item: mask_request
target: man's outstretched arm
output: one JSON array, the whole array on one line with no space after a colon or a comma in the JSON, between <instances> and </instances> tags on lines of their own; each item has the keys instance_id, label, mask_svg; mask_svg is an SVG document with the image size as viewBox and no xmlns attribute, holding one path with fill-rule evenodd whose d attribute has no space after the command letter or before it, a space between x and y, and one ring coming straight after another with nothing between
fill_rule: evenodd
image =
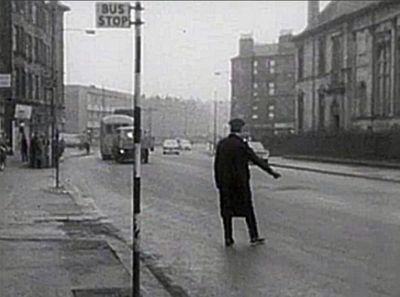
<instances>
[{"instance_id":1,"label":"man's outstretched arm","mask_svg":"<svg viewBox=\"0 0 400 297\"><path fill-rule=\"evenodd\" d=\"M277 179L277 178L281 177L281 174L275 171L269 166L268 162L264 160L257 156L253 150L247 145L246 146L246 152L248 156L248 159L265 171Z\"/></svg>"}]
</instances>

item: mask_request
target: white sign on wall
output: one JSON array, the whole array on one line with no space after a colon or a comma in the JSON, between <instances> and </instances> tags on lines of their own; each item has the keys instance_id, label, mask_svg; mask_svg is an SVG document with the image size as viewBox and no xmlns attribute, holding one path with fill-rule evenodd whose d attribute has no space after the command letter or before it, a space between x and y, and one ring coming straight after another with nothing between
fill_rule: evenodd
<instances>
[{"instance_id":1,"label":"white sign on wall","mask_svg":"<svg viewBox=\"0 0 400 297\"><path fill-rule=\"evenodd\" d=\"M10 88L11 86L11 74L0 74L0 88Z\"/></svg>"},{"instance_id":2,"label":"white sign on wall","mask_svg":"<svg viewBox=\"0 0 400 297\"><path fill-rule=\"evenodd\" d=\"M131 28L130 13L131 7L129 2L96 2L96 28Z\"/></svg>"},{"instance_id":3,"label":"white sign on wall","mask_svg":"<svg viewBox=\"0 0 400 297\"><path fill-rule=\"evenodd\" d=\"M31 117L32 111L32 107L28 105L17 104L15 110L15 118L18 119L30 119Z\"/></svg>"}]
</instances>

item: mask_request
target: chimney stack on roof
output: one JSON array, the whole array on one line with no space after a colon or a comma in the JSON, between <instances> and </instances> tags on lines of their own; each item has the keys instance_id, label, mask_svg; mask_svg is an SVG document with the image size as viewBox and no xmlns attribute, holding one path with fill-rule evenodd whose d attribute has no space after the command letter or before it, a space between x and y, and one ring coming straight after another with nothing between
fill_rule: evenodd
<instances>
[{"instance_id":1,"label":"chimney stack on roof","mask_svg":"<svg viewBox=\"0 0 400 297\"><path fill-rule=\"evenodd\" d=\"M249 56L253 55L254 51L254 40L252 34L243 34L240 36L239 45L239 55L242 56Z\"/></svg>"},{"instance_id":2,"label":"chimney stack on roof","mask_svg":"<svg viewBox=\"0 0 400 297\"><path fill-rule=\"evenodd\" d=\"M320 5L319 0L308 0L308 21L307 25L310 27L315 25L317 22L320 9Z\"/></svg>"}]
</instances>

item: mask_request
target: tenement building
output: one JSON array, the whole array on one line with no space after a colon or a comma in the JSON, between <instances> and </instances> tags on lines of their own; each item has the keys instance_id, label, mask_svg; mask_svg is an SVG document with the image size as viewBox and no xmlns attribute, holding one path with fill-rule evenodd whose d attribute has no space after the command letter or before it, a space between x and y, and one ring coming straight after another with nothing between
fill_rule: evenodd
<instances>
[{"instance_id":1,"label":"tenement building","mask_svg":"<svg viewBox=\"0 0 400 297\"><path fill-rule=\"evenodd\" d=\"M244 119L247 124L246 126L251 137L260 140L268 135L282 133L293 133L294 125L295 76L295 47L291 40L292 36L290 32L282 32L278 43L270 44L255 44L251 35L242 35L239 41L239 55L231 59L231 117L234 118L238 117Z\"/></svg>"},{"instance_id":2,"label":"tenement building","mask_svg":"<svg viewBox=\"0 0 400 297\"><path fill-rule=\"evenodd\" d=\"M400 1L331 1L323 10L319 12L319 2L310 0L308 4L308 24L306 29L300 34L294 37L297 49L296 126L298 132L316 131L327 132L347 131L356 129L360 130L379 131L391 129L400 125Z\"/></svg>"},{"instance_id":3,"label":"tenement building","mask_svg":"<svg viewBox=\"0 0 400 297\"><path fill-rule=\"evenodd\" d=\"M57 1L41 1L1 0L0 5L0 74L3 79L0 89L0 133L4 133L7 140L15 150L21 138L23 134L29 139L35 131L49 145L43 148L45 152L50 153L49 149L53 119L52 115L57 115L58 123L62 123L63 100L63 17L68 8ZM9 82L4 78L9 78Z\"/></svg>"}]
</instances>

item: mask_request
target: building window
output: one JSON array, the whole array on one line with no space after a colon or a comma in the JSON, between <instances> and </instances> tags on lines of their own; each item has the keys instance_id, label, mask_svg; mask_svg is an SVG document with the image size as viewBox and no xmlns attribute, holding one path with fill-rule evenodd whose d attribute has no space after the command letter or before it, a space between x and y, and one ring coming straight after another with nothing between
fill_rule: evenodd
<instances>
[{"instance_id":1,"label":"building window","mask_svg":"<svg viewBox=\"0 0 400 297\"><path fill-rule=\"evenodd\" d=\"M258 119L258 115L257 114L253 114L252 117L253 120L257 120Z\"/></svg>"},{"instance_id":2,"label":"building window","mask_svg":"<svg viewBox=\"0 0 400 297\"><path fill-rule=\"evenodd\" d=\"M34 1L32 4L33 5L32 8L32 20L33 24L35 24L36 26L37 22L37 5Z\"/></svg>"},{"instance_id":3,"label":"building window","mask_svg":"<svg viewBox=\"0 0 400 297\"><path fill-rule=\"evenodd\" d=\"M32 91L32 83L31 78L32 78L30 73L28 71L26 74L26 94L25 96L26 100L30 100L32 96L31 97Z\"/></svg>"},{"instance_id":4,"label":"building window","mask_svg":"<svg viewBox=\"0 0 400 297\"><path fill-rule=\"evenodd\" d=\"M321 92L320 91L318 99L319 101L319 110L318 127L320 131L324 131L325 127L325 97L323 93Z\"/></svg>"},{"instance_id":5,"label":"building window","mask_svg":"<svg viewBox=\"0 0 400 297\"><path fill-rule=\"evenodd\" d=\"M26 34L26 40L25 55L28 61L30 62L32 61L31 57L32 59L32 37L28 34Z\"/></svg>"},{"instance_id":6,"label":"building window","mask_svg":"<svg viewBox=\"0 0 400 297\"><path fill-rule=\"evenodd\" d=\"M12 42L12 50L13 52L17 52L18 35L18 28L17 26L13 26L12 35L13 33Z\"/></svg>"},{"instance_id":7,"label":"building window","mask_svg":"<svg viewBox=\"0 0 400 297\"><path fill-rule=\"evenodd\" d=\"M21 96L22 98L26 98L27 97L26 86L26 74L24 69L21 69Z\"/></svg>"},{"instance_id":8,"label":"building window","mask_svg":"<svg viewBox=\"0 0 400 297\"><path fill-rule=\"evenodd\" d=\"M33 18L32 15L33 10L32 3L31 1L26 1L26 17L29 23L30 22L31 22Z\"/></svg>"},{"instance_id":9,"label":"building window","mask_svg":"<svg viewBox=\"0 0 400 297\"><path fill-rule=\"evenodd\" d=\"M268 94L271 96L275 95L275 83L273 82L269 82L268 85Z\"/></svg>"},{"instance_id":10,"label":"building window","mask_svg":"<svg viewBox=\"0 0 400 297\"><path fill-rule=\"evenodd\" d=\"M304 93L301 92L298 96L297 101L297 112L298 126L298 130L299 132L303 132L304 126Z\"/></svg>"},{"instance_id":11,"label":"building window","mask_svg":"<svg viewBox=\"0 0 400 297\"><path fill-rule=\"evenodd\" d=\"M23 1L14 1L16 9L17 12L22 14L24 12L24 8L25 2Z\"/></svg>"},{"instance_id":12,"label":"building window","mask_svg":"<svg viewBox=\"0 0 400 297\"><path fill-rule=\"evenodd\" d=\"M392 59L391 44L391 31L385 31L377 34L376 57L376 74L377 74L375 82L376 86L375 102L374 107L374 115L386 116L390 114L391 104L391 65Z\"/></svg>"},{"instance_id":13,"label":"building window","mask_svg":"<svg viewBox=\"0 0 400 297\"><path fill-rule=\"evenodd\" d=\"M318 74L320 75L324 75L326 70L326 40L325 36L321 37L320 37L318 41Z\"/></svg>"},{"instance_id":14,"label":"building window","mask_svg":"<svg viewBox=\"0 0 400 297\"><path fill-rule=\"evenodd\" d=\"M258 62L259 61L255 60L253 62L253 67L256 68L258 67Z\"/></svg>"},{"instance_id":15,"label":"building window","mask_svg":"<svg viewBox=\"0 0 400 297\"><path fill-rule=\"evenodd\" d=\"M22 35L22 30L19 26L15 26L15 51L17 55L19 55L21 54L22 40L21 33Z\"/></svg>"},{"instance_id":16,"label":"building window","mask_svg":"<svg viewBox=\"0 0 400 297\"><path fill-rule=\"evenodd\" d=\"M397 31L397 62L395 65L395 73L397 73L397 83L396 81L397 88L397 92L396 96L397 100L396 104L396 108L395 112L397 116L398 115L400 114L400 73L400 26L398 26Z\"/></svg>"},{"instance_id":17,"label":"building window","mask_svg":"<svg viewBox=\"0 0 400 297\"><path fill-rule=\"evenodd\" d=\"M356 105L355 115L358 117L362 117L367 115L367 90L366 83L365 81L361 81L357 83L356 92L356 99L357 107Z\"/></svg>"},{"instance_id":18,"label":"building window","mask_svg":"<svg viewBox=\"0 0 400 297\"><path fill-rule=\"evenodd\" d=\"M258 84L256 81L254 84L253 82L253 87L254 89L258 89Z\"/></svg>"},{"instance_id":19,"label":"building window","mask_svg":"<svg viewBox=\"0 0 400 297\"><path fill-rule=\"evenodd\" d=\"M332 71L337 77L335 78L339 79L340 71L341 73L343 59L342 42L341 43L342 36L340 35L336 35L332 37Z\"/></svg>"},{"instance_id":20,"label":"building window","mask_svg":"<svg viewBox=\"0 0 400 297\"><path fill-rule=\"evenodd\" d=\"M40 41L37 37L33 38L35 39L34 44L34 62L37 63L40 61L39 56L39 51Z\"/></svg>"},{"instance_id":21,"label":"building window","mask_svg":"<svg viewBox=\"0 0 400 297\"><path fill-rule=\"evenodd\" d=\"M266 59L265 65L266 65L267 72L271 74L275 73L275 71L276 61L272 59Z\"/></svg>"},{"instance_id":22,"label":"building window","mask_svg":"<svg viewBox=\"0 0 400 297\"><path fill-rule=\"evenodd\" d=\"M304 46L300 46L298 50L298 80L303 80L304 76Z\"/></svg>"},{"instance_id":23,"label":"building window","mask_svg":"<svg viewBox=\"0 0 400 297\"><path fill-rule=\"evenodd\" d=\"M276 64L275 60L269 60L269 73L273 74L274 72L275 74L275 68Z\"/></svg>"},{"instance_id":24,"label":"building window","mask_svg":"<svg viewBox=\"0 0 400 297\"><path fill-rule=\"evenodd\" d=\"M36 85L35 90L35 99L38 100L39 100L40 96L39 89L40 91L40 80L39 82L40 76L38 75L36 75L35 82Z\"/></svg>"},{"instance_id":25,"label":"building window","mask_svg":"<svg viewBox=\"0 0 400 297\"><path fill-rule=\"evenodd\" d=\"M259 110L258 109L258 105L257 107L256 105L251 108L255 111Z\"/></svg>"},{"instance_id":26,"label":"building window","mask_svg":"<svg viewBox=\"0 0 400 297\"><path fill-rule=\"evenodd\" d=\"M16 82L16 90L15 92L17 97L20 97L21 93L21 73L20 68L16 67L15 73L16 72L15 76Z\"/></svg>"}]
</instances>

